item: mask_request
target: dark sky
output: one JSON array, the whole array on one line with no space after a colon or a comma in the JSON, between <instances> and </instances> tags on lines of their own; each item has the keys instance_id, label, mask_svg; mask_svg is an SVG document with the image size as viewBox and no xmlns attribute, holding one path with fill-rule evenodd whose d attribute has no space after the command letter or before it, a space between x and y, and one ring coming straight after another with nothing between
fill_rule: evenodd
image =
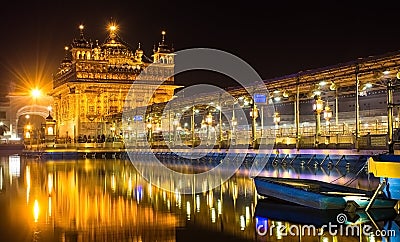
<instances>
[{"instance_id":1,"label":"dark sky","mask_svg":"<svg viewBox=\"0 0 400 242\"><path fill-rule=\"evenodd\" d=\"M1 7L0 21L2 33L0 49L0 80L3 87L0 91L5 92L11 81L21 87L50 84L51 74L55 72L64 55L63 47L71 42L73 38L78 36L77 26L81 23L85 24L86 37L102 42L107 35L106 26L111 18L120 25L120 36L135 48L140 41L146 55L150 57L153 45L159 41L161 30L166 29L168 42L172 42L176 50L197 47L209 47L227 51L245 60L265 79L291 74L303 70L327 66L354 60L358 58L400 50L400 22L399 5L388 1L359 2L349 1L322 1L318 2L300 1L260 1L256 3L249 1L222 2L218 1L185 1L184 4L172 1L80 1L52 1L11 1ZM177 79L178 84L190 85L199 82L218 82L218 76L211 77L205 81L202 76L188 75ZM227 84L213 83L222 86Z\"/></svg>"}]
</instances>

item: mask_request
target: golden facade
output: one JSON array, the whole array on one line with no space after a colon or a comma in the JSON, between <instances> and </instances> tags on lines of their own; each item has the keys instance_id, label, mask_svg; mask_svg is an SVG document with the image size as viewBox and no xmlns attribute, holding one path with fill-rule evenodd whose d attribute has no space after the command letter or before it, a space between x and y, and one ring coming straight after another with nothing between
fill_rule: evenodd
<instances>
[{"instance_id":1,"label":"golden facade","mask_svg":"<svg viewBox=\"0 0 400 242\"><path fill-rule=\"evenodd\" d=\"M63 137L68 137L76 138L80 135L98 136L102 134L109 135L119 135L118 131L112 130L111 119L112 115L120 113L127 109L138 106L142 106L169 101L173 97L175 88L173 75L174 69L174 56L173 49L168 46L165 41L165 31L162 32L162 40L155 49L151 59L146 57L139 44L135 52L121 38L117 33L117 26L109 25L109 35L101 45L98 41L94 43L86 39L83 32L84 27L80 25L80 38L74 39L70 47L65 47L66 54L57 72L53 77L53 90L51 94L54 99L54 111L58 126L58 136ZM137 79L142 72L146 74L145 79L141 78L139 83ZM135 90L131 90L131 94L127 99L127 95L131 88L135 82ZM151 64L151 68L146 69Z\"/></svg>"}]
</instances>

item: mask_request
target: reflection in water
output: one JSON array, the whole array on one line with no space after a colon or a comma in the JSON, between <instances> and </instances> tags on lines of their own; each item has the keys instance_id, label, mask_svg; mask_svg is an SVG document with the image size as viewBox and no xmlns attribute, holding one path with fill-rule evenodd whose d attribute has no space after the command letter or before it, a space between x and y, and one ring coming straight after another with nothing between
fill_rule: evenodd
<instances>
[{"instance_id":1,"label":"reflection in water","mask_svg":"<svg viewBox=\"0 0 400 242\"><path fill-rule=\"evenodd\" d=\"M247 170L240 171L226 182L212 190L194 195L180 193L174 180L170 179L168 191L159 189L156 185L166 181L161 174L157 174L154 167L148 167L148 171L153 173L150 181L144 180L128 160L109 160L47 161L0 157L0 211L3 216L0 222L0 228L3 238L9 241L198 241L270 241L267 238L257 235L255 213L258 200L253 181L247 177ZM338 182L343 184L351 180L353 176L345 170L301 167L272 167L267 167L263 175L269 176L296 177ZM377 183L376 179L358 179L350 184L355 187L370 189L376 187ZM278 239L282 235L277 234L273 239ZM205 187L211 185L203 181ZM310 238L302 241L315 241Z\"/></svg>"}]
</instances>

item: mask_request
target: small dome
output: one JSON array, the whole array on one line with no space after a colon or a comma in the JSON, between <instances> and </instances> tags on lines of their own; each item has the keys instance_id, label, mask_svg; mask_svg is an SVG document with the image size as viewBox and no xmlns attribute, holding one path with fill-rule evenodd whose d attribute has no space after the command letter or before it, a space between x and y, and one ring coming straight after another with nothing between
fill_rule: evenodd
<instances>
[{"instance_id":1,"label":"small dome","mask_svg":"<svg viewBox=\"0 0 400 242\"><path fill-rule=\"evenodd\" d=\"M80 36L79 39L75 38L72 43L72 47L79 48L91 48L91 42L90 42L85 39L83 29L84 31L84 27L85 26L81 25L79 27L80 32Z\"/></svg>"}]
</instances>

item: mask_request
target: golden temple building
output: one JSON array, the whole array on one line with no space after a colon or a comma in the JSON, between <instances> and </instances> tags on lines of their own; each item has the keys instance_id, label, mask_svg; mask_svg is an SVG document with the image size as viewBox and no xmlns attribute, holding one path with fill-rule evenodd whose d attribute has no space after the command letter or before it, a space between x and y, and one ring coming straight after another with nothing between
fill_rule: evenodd
<instances>
[{"instance_id":1,"label":"golden temple building","mask_svg":"<svg viewBox=\"0 0 400 242\"><path fill-rule=\"evenodd\" d=\"M174 91L178 86L174 85L174 56L173 49L168 46L165 40L166 31L162 31L162 38L157 47L154 48L152 58L147 58L139 44L135 51L118 35L118 25L110 24L108 28L108 36L103 43L89 41L84 34L84 25L79 26L80 34L79 38L75 38L70 46L65 47L65 55L56 74L53 75L53 88L51 95L54 99L54 117L57 121L57 133L59 137L67 137L75 139L83 135L94 137L104 134L108 136L120 135L117 131L113 130L111 117L131 107L142 106L169 101L174 96ZM146 72L146 79L137 79L141 72ZM134 82L135 90L130 90ZM151 69L145 69L151 65ZM130 95L126 97L129 91Z\"/></svg>"}]
</instances>

